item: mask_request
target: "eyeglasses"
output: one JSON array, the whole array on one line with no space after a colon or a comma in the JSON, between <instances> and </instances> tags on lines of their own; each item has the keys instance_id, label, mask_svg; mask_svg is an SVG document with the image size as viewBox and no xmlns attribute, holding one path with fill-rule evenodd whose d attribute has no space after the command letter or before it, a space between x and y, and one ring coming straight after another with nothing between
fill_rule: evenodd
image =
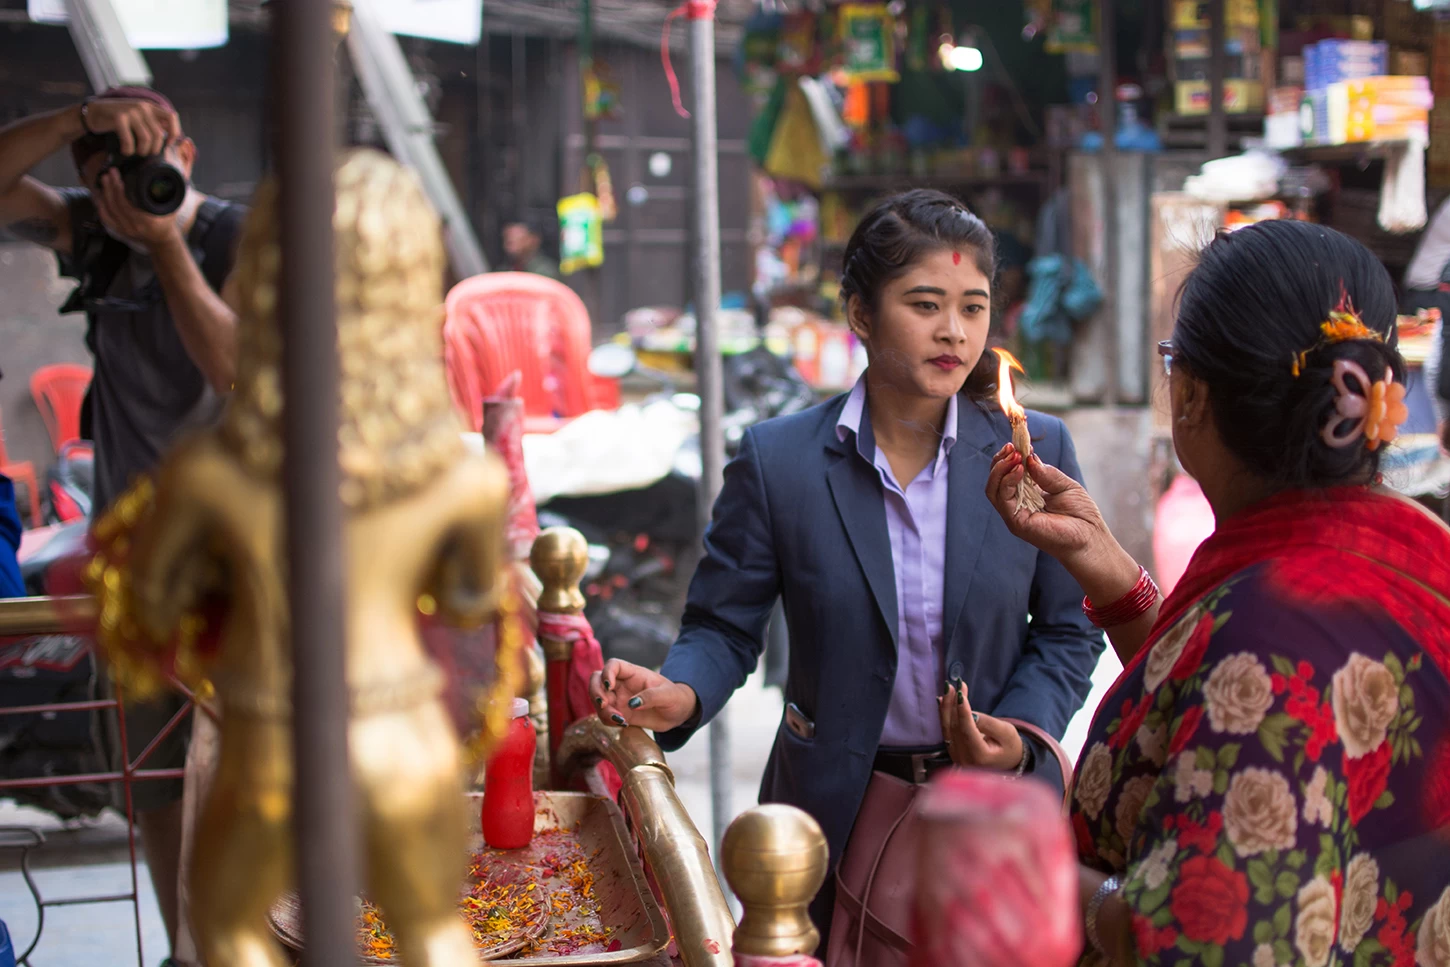
<instances>
[{"instance_id":1,"label":"eyeglasses","mask_svg":"<svg viewBox=\"0 0 1450 967\"><path fill-rule=\"evenodd\" d=\"M1162 358L1164 374L1165 378L1171 377L1173 354L1173 346L1171 342L1166 340L1158 343L1156 348L1158 353Z\"/></svg>"}]
</instances>

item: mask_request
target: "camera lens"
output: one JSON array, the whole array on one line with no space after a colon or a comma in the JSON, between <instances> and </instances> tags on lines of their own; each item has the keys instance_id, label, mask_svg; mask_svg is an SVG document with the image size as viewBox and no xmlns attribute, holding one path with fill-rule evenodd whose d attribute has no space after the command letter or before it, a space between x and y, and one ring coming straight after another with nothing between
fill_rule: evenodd
<instances>
[{"instance_id":1,"label":"camera lens","mask_svg":"<svg viewBox=\"0 0 1450 967\"><path fill-rule=\"evenodd\" d=\"M159 157L152 157L132 166L123 166L123 178L128 199L134 207L154 215L165 215L173 213L181 206L186 194L186 180L180 171Z\"/></svg>"}]
</instances>

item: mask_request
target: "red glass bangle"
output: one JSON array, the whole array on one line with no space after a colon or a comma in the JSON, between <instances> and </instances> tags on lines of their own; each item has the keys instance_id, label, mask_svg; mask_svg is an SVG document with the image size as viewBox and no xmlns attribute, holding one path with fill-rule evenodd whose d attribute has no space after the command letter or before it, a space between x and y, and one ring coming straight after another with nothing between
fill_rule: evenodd
<instances>
[{"instance_id":1,"label":"red glass bangle","mask_svg":"<svg viewBox=\"0 0 1450 967\"><path fill-rule=\"evenodd\" d=\"M1108 629L1129 623L1146 613L1158 599L1160 593L1158 587L1145 568L1140 566L1139 580L1129 592L1112 604L1102 608L1096 608L1086 596L1083 601L1083 611L1090 621L1099 629Z\"/></svg>"}]
</instances>

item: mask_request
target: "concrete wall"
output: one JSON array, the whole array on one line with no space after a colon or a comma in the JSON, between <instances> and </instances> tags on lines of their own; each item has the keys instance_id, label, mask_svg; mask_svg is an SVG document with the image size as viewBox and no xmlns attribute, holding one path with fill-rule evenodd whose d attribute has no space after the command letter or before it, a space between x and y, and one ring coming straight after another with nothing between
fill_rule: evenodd
<instances>
[{"instance_id":1,"label":"concrete wall","mask_svg":"<svg viewBox=\"0 0 1450 967\"><path fill-rule=\"evenodd\" d=\"M0 243L0 369L5 375L0 381L0 416L8 458L12 461L32 461L40 478L54 455L45 425L29 394L29 375L39 366L60 362L91 363L83 342L84 317L78 314L61 316L55 312L75 283L58 278L55 257L47 251L22 243Z\"/></svg>"},{"instance_id":2,"label":"concrete wall","mask_svg":"<svg viewBox=\"0 0 1450 967\"><path fill-rule=\"evenodd\" d=\"M1158 488L1153 486L1153 478L1158 472L1152 445L1150 407L1078 407L1061 414L1073 438L1087 488L1099 505L1110 528L1119 541L1140 564L1153 570L1152 535L1154 500Z\"/></svg>"}]
</instances>

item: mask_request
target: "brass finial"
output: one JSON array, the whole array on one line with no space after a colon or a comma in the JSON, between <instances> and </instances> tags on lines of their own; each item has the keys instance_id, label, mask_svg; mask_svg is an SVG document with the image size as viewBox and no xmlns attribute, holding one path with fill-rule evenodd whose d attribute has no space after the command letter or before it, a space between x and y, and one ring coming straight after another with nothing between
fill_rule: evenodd
<instances>
[{"instance_id":1,"label":"brass finial","mask_svg":"<svg viewBox=\"0 0 1450 967\"><path fill-rule=\"evenodd\" d=\"M585 608L585 599L578 586L588 566L588 545L582 534L572 528L552 527L541 532L533 545L530 558L531 567L544 586L537 605L539 611L560 614L580 614Z\"/></svg>"},{"instance_id":2,"label":"brass finial","mask_svg":"<svg viewBox=\"0 0 1450 967\"><path fill-rule=\"evenodd\" d=\"M740 900L743 914L733 939L735 954L775 957L814 953L820 941L819 932L808 917L807 906L820 888L826 874L828 855L826 840L818 823L803 810L780 803L755 807L735 818L725 833L721 847L721 860L727 882Z\"/></svg>"}]
</instances>

